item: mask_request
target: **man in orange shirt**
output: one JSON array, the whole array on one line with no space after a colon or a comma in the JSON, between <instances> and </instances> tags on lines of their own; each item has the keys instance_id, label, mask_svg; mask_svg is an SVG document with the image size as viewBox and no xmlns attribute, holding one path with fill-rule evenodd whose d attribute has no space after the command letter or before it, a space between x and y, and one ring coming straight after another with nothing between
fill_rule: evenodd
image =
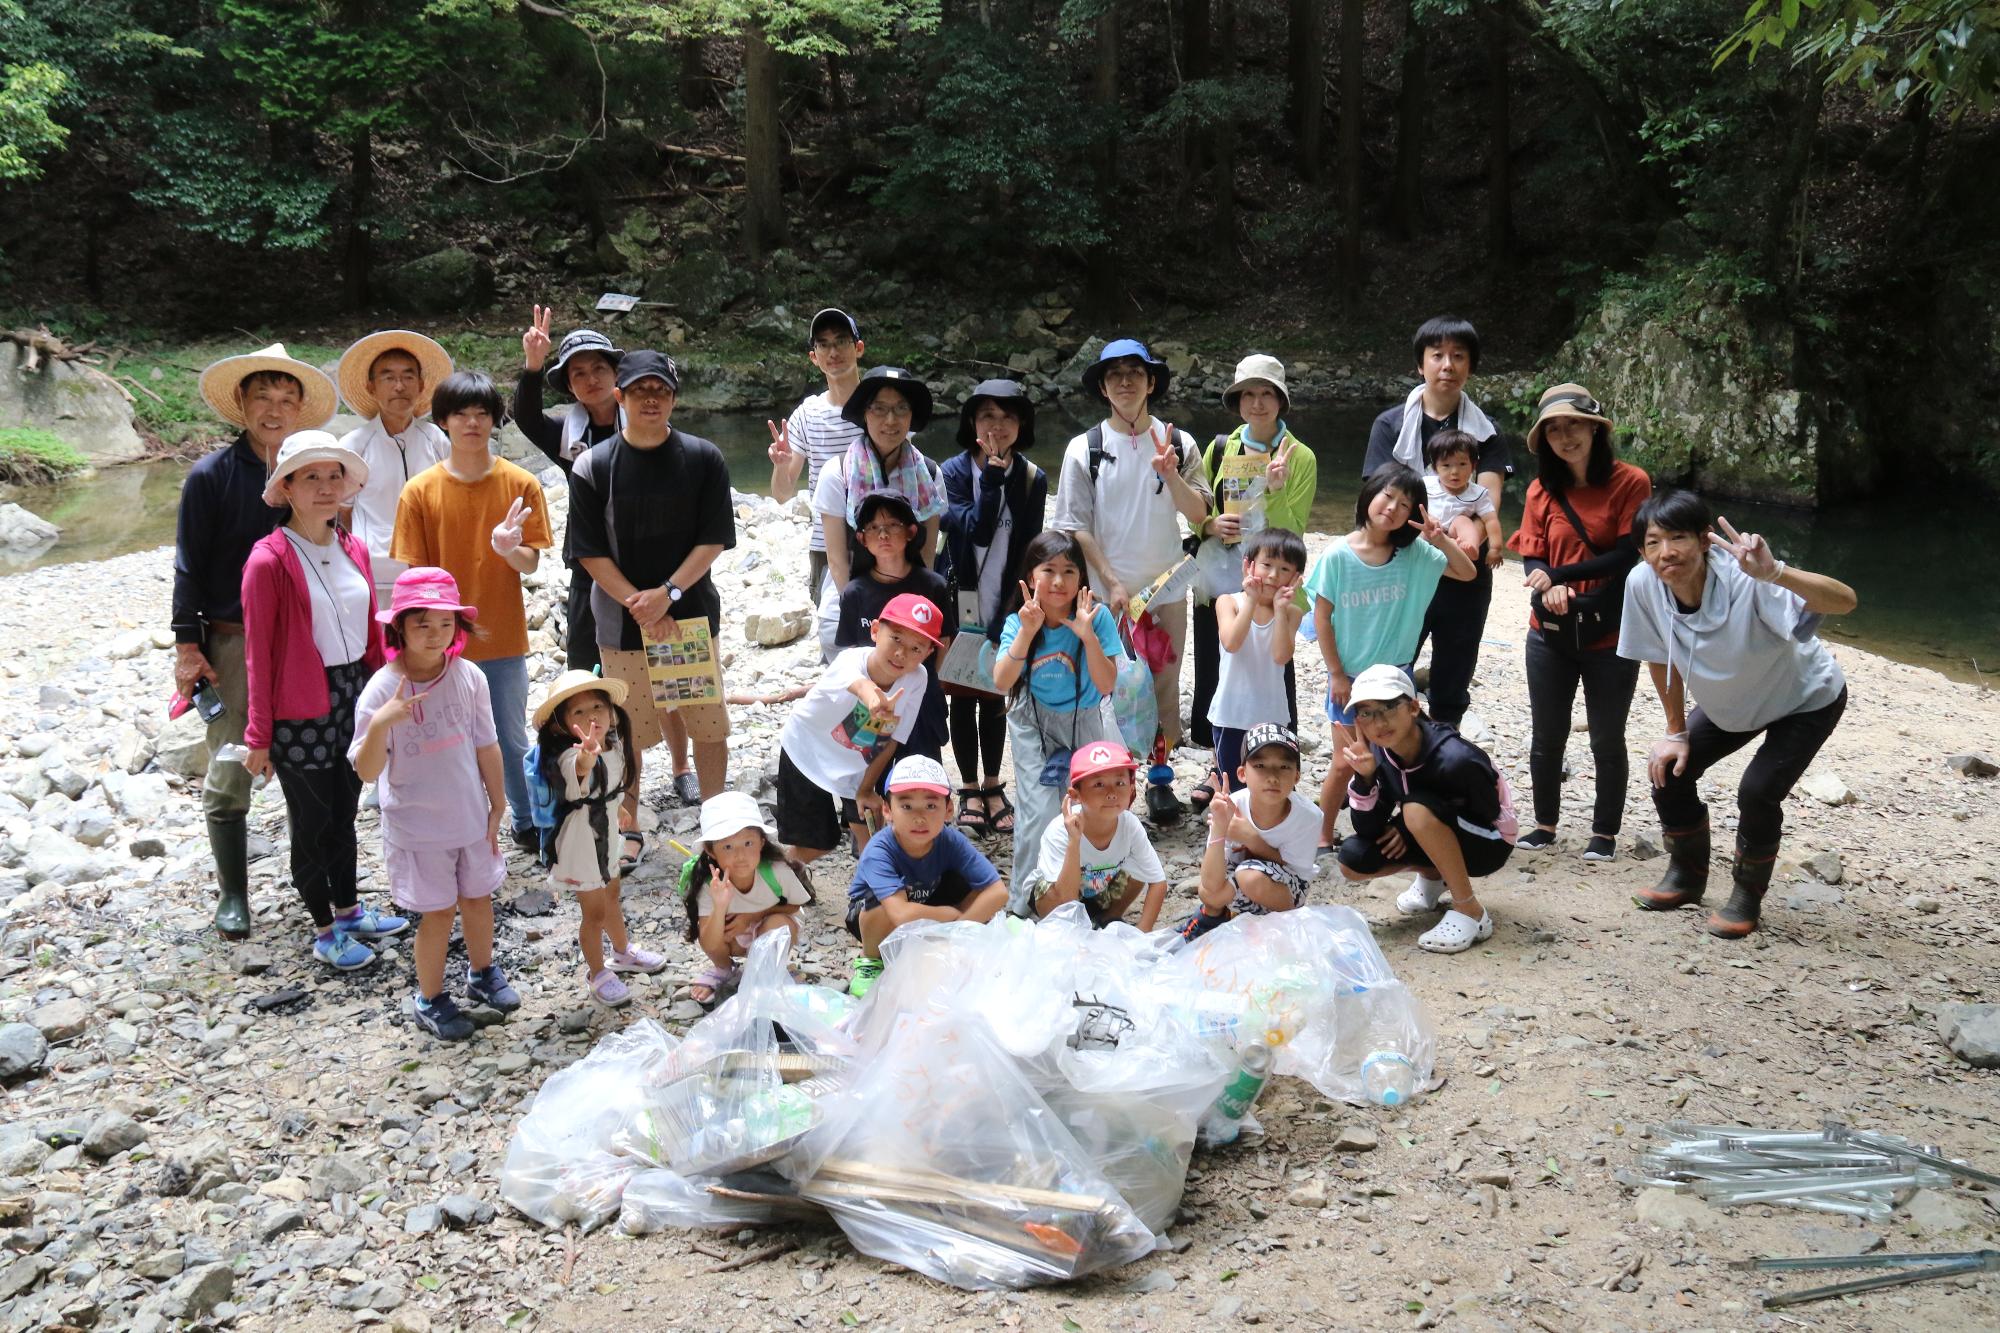
<instances>
[{"instance_id":1,"label":"man in orange shirt","mask_svg":"<svg viewBox=\"0 0 2000 1333\"><path fill-rule=\"evenodd\" d=\"M491 439L504 417L503 400L490 378L478 372L457 372L444 379L433 396L432 419L443 427L452 443L449 457L414 477L401 492L391 546L392 557L409 565L441 567L452 574L466 603L478 608L478 632L467 642L464 656L486 676L503 759L503 773L516 846L533 853L539 848L522 761L527 748L527 630L520 577L537 569L540 555L552 542L543 490L534 474L492 453Z\"/></svg>"}]
</instances>

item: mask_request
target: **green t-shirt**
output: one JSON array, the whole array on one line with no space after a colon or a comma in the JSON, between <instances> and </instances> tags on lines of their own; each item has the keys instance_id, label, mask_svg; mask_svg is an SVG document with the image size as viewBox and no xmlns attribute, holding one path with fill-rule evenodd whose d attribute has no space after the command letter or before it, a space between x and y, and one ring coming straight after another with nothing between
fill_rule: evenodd
<instances>
[{"instance_id":1,"label":"green t-shirt","mask_svg":"<svg viewBox=\"0 0 2000 1333\"><path fill-rule=\"evenodd\" d=\"M1317 483L1317 463L1312 451L1287 428L1280 435L1281 442L1288 435L1295 445L1288 459L1286 484L1279 492L1266 494L1263 501L1266 525L1287 529L1302 536L1307 532ZM1240 426L1229 435L1218 442L1211 442L1203 461L1212 480L1224 460L1246 450L1246 426ZM1219 491L1212 513L1221 513L1222 497ZM1261 453L1268 457L1268 450L1251 449L1252 453Z\"/></svg>"},{"instance_id":2,"label":"green t-shirt","mask_svg":"<svg viewBox=\"0 0 2000 1333\"><path fill-rule=\"evenodd\" d=\"M1356 554L1344 533L1323 551L1306 577L1305 588L1313 597L1330 602L1338 657L1346 674L1350 676L1379 663L1405 667L1415 658L1427 607L1449 563L1447 555L1428 542L1419 540L1396 552L1392 559L1380 566L1370 566Z\"/></svg>"}]
</instances>

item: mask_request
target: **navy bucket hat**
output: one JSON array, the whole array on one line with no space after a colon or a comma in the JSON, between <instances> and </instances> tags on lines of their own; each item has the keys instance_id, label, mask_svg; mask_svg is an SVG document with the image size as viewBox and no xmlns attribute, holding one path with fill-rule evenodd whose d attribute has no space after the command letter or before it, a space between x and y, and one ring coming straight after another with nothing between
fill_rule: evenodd
<instances>
[{"instance_id":1,"label":"navy bucket hat","mask_svg":"<svg viewBox=\"0 0 2000 1333\"><path fill-rule=\"evenodd\" d=\"M1081 383L1086 392L1095 396L1103 396L1102 378L1110 363L1125 359L1136 359L1142 362L1155 379L1149 396L1154 399L1164 398L1171 379L1171 372L1165 363L1155 358L1143 342L1128 338L1115 340L1105 345L1094 362L1082 372Z\"/></svg>"},{"instance_id":2,"label":"navy bucket hat","mask_svg":"<svg viewBox=\"0 0 2000 1333\"><path fill-rule=\"evenodd\" d=\"M990 379L978 382L960 409L957 442L961 448L968 450L977 448L975 418L981 401L992 401L1003 406L1014 415L1020 424L1015 450L1031 448L1034 442L1034 405L1021 383L1007 379Z\"/></svg>"}]
</instances>

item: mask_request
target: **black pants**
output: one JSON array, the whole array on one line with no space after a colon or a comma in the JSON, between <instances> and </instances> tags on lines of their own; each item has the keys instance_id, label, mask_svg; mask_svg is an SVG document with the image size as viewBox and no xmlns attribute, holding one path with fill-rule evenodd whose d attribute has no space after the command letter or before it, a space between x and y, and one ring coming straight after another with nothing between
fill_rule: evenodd
<instances>
[{"instance_id":1,"label":"black pants","mask_svg":"<svg viewBox=\"0 0 2000 1333\"><path fill-rule=\"evenodd\" d=\"M316 927L323 930L332 925L334 912L356 904L357 852L356 820L362 783L351 766L345 761L325 767L299 768L277 763L276 770L290 819L292 880Z\"/></svg>"},{"instance_id":2,"label":"black pants","mask_svg":"<svg viewBox=\"0 0 2000 1333\"><path fill-rule=\"evenodd\" d=\"M1536 823L1556 825L1560 813L1564 758L1571 727L1572 706L1580 683L1584 693L1589 739L1595 767L1595 797L1591 832L1614 837L1620 830L1629 773L1625 728L1638 677L1639 663L1620 657L1614 648L1578 650L1530 628L1527 632L1526 671L1532 722L1529 763Z\"/></svg>"},{"instance_id":3,"label":"black pants","mask_svg":"<svg viewBox=\"0 0 2000 1333\"><path fill-rule=\"evenodd\" d=\"M1001 767L1006 735L1006 701L1004 697L980 695L956 695L948 697L950 715L950 742L964 786L978 786L985 773L998 773Z\"/></svg>"},{"instance_id":4,"label":"black pants","mask_svg":"<svg viewBox=\"0 0 2000 1333\"><path fill-rule=\"evenodd\" d=\"M1422 805L1452 828L1470 880L1497 874L1513 851L1513 846L1497 836L1473 834L1457 824L1455 816L1420 796L1392 814L1390 825L1403 837L1404 851L1397 863L1424 872L1436 870L1430 857L1406 826L1404 810L1410 804ZM1374 839L1355 834L1344 839L1336 850L1340 864L1360 874L1372 875L1389 868L1391 864Z\"/></svg>"},{"instance_id":5,"label":"black pants","mask_svg":"<svg viewBox=\"0 0 2000 1333\"><path fill-rule=\"evenodd\" d=\"M1189 738L1193 745L1212 748L1214 740L1208 712L1219 683L1219 625L1213 604L1198 604L1193 607L1190 633L1193 644L1194 675ZM1285 669L1285 688L1289 711L1289 725L1297 731L1296 680L1295 662L1287 662Z\"/></svg>"},{"instance_id":6,"label":"black pants","mask_svg":"<svg viewBox=\"0 0 2000 1333\"><path fill-rule=\"evenodd\" d=\"M571 576L566 602L567 633L566 665L569 670L595 671L599 665L600 657L591 602L592 578L578 563L570 562Z\"/></svg>"},{"instance_id":7,"label":"black pants","mask_svg":"<svg viewBox=\"0 0 2000 1333\"><path fill-rule=\"evenodd\" d=\"M1818 709L1788 714L1761 730L1766 739L1746 767L1738 785L1739 841L1757 849L1776 849L1783 827L1782 803L1835 728L1848 702L1846 687L1832 702ZM1731 732L1718 728L1698 706L1688 720L1688 761L1681 775L1668 774L1665 786L1653 789L1654 804L1666 829L1679 830L1699 826L1707 819L1707 808L1698 795L1696 782L1710 766L1754 741L1760 732Z\"/></svg>"},{"instance_id":8,"label":"black pants","mask_svg":"<svg viewBox=\"0 0 2000 1333\"><path fill-rule=\"evenodd\" d=\"M1493 585L1493 570L1484 563L1485 549L1482 545L1477 577L1470 581L1441 579L1426 614L1419 652L1426 637L1432 642L1428 712L1434 719L1458 725L1470 705L1469 692L1490 607Z\"/></svg>"}]
</instances>

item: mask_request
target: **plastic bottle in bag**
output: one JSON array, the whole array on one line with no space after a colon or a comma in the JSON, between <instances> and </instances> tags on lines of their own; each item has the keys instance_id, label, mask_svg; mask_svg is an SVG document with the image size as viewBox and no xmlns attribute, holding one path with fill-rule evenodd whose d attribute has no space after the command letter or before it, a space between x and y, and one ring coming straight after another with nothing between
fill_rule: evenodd
<instances>
[{"instance_id":1,"label":"plastic bottle in bag","mask_svg":"<svg viewBox=\"0 0 2000 1333\"><path fill-rule=\"evenodd\" d=\"M1272 1064L1272 1053L1261 1041L1250 1041L1239 1049L1239 1066L1202 1119L1200 1126L1200 1141L1210 1146L1230 1143L1238 1137L1242 1122L1268 1081Z\"/></svg>"},{"instance_id":2,"label":"plastic bottle in bag","mask_svg":"<svg viewBox=\"0 0 2000 1333\"><path fill-rule=\"evenodd\" d=\"M1361 1081L1368 1100L1374 1104L1391 1107L1407 1104L1415 1094L1417 1080L1414 1065L1406 1055L1394 1050L1378 1050L1367 1056L1361 1064Z\"/></svg>"}]
</instances>

